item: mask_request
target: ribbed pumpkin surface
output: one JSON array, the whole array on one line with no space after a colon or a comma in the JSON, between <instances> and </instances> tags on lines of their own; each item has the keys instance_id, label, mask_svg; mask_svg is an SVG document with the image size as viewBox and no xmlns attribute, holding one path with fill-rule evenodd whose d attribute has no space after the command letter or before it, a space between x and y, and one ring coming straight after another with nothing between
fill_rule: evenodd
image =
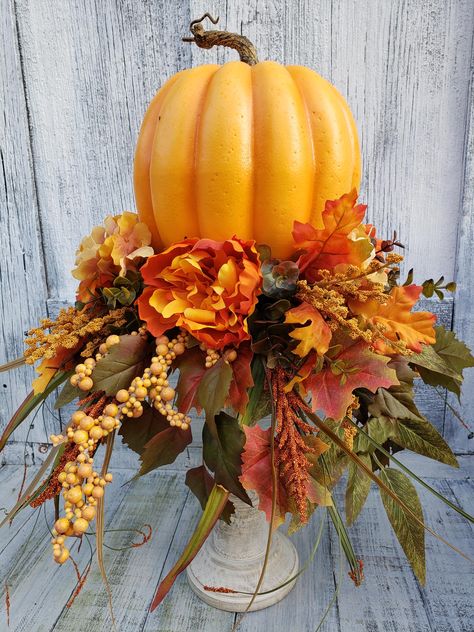
<instances>
[{"instance_id":1,"label":"ribbed pumpkin surface","mask_svg":"<svg viewBox=\"0 0 474 632\"><path fill-rule=\"evenodd\" d=\"M183 71L173 76L154 97L145 115L136 150L134 169L134 185L139 216L152 230L156 250L188 237L204 237L221 240L237 235L270 245L274 256L285 259L292 251L291 233L294 219L322 228L321 215L326 200L336 199L360 184L360 153L356 127L348 105L334 87L312 70L299 66L285 66L266 60L252 67L242 62L230 62L223 65L205 65Z\"/></svg>"}]
</instances>

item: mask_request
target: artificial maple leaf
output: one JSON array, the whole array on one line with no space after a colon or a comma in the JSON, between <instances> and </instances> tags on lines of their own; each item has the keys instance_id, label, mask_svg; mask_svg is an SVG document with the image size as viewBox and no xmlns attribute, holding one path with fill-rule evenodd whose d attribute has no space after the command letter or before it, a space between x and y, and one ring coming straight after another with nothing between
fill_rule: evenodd
<instances>
[{"instance_id":1,"label":"artificial maple leaf","mask_svg":"<svg viewBox=\"0 0 474 632\"><path fill-rule=\"evenodd\" d=\"M299 367L297 371L285 387L284 392L287 393L293 390L294 386L304 381L310 374L313 370L317 370L317 367L321 368L323 360L322 356L318 356L315 351L309 353L309 354L304 361Z\"/></svg>"},{"instance_id":2,"label":"artificial maple leaf","mask_svg":"<svg viewBox=\"0 0 474 632\"><path fill-rule=\"evenodd\" d=\"M230 363L233 375L229 390L229 401L234 410L244 415L249 399L248 391L254 384L251 368L251 362L253 357L253 353L249 345L241 345L237 351L237 357L234 361Z\"/></svg>"},{"instance_id":3,"label":"artificial maple leaf","mask_svg":"<svg viewBox=\"0 0 474 632\"><path fill-rule=\"evenodd\" d=\"M179 370L179 376L177 384L177 405L180 412L187 413L194 407L199 414L201 410L197 396L197 393L201 382L206 372L205 361L205 357L202 351L197 347L193 347L180 357L176 363L176 365Z\"/></svg>"},{"instance_id":4,"label":"artificial maple leaf","mask_svg":"<svg viewBox=\"0 0 474 632\"><path fill-rule=\"evenodd\" d=\"M301 341L292 352L302 357L306 357L312 350L316 350L320 355L324 354L328 350L332 335L331 331L329 327L318 310L307 303L302 304L289 310L285 316L285 324L299 324L305 326L294 329L288 336Z\"/></svg>"},{"instance_id":5,"label":"artificial maple leaf","mask_svg":"<svg viewBox=\"0 0 474 632\"><path fill-rule=\"evenodd\" d=\"M341 420L345 415L348 407L352 401L352 392L357 388L365 388L375 393L380 386L385 388L399 384L395 370L387 366L390 358L372 352L369 344L363 341L350 341L332 360L331 364L318 373L309 376L305 382L306 389L311 393L313 411L321 410L329 417L335 420Z\"/></svg>"},{"instance_id":6,"label":"artificial maple leaf","mask_svg":"<svg viewBox=\"0 0 474 632\"><path fill-rule=\"evenodd\" d=\"M356 205L357 193L355 189L337 200L326 202L322 217L324 229L316 229L311 224L295 221L293 231L294 242L297 248L304 251L300 256L297 263L300 270L300 277L311 283L317 281L319 269L332 270L340 264L349 264L360 265L369 260L374 251L373 245L364 227L361 223L366 209L366 205Z\"/></svg>"},{"instance_id":7,"label":"artificial maple leaf","mask_svg":"<svg viewBox=\"0 0 474 632\"><path fill-rule=\"evenodd\" d=\"M411 312L422 291L422 287L415 285L394 287L390 293L387 303L382 305L373 299L365 302L350 301L349 306L353 313L363 316L369 323L382 325L384 329L384 336L388 341L378 340L373 345L376 350L383 354L392 354L398 351L389 343L390 339L395 342L402 341L406 344L407 348L418 353L422 351L422 344L434 344L436 340L434 325L436 321L436 316L429 312Z\"/></svg>"},{"instance_id":8,"label":"artificial maple leaf","mask_svg":"<svg viewBox=\"0 0 474 632\"><path fill-rule=\"evenodd\" d=\"M252 427L244 426L243 429L246 435L246 441L242 455L242 473L240 477L240 481L245 489L255 491L259 499L259 509L266 514L267 521L271 521L272 507L272 498L273 482L271 460L271 447L270 442L271 428L264 430L257 425ZM288 510L288 500L284 489L279 481L277 488L276 509L273 526L275 529L285 521L285 515ZM275 446L275 462L277 462L277 446Z\"/></svg>"}]
</instances>

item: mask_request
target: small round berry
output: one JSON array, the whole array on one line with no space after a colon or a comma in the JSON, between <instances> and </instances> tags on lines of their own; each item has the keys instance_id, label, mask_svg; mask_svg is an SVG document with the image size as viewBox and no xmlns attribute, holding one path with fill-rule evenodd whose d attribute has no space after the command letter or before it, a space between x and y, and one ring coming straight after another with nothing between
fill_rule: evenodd
<instances>
[{"instance_id":1,"label":"small round berry","mask_svg":"<svg viewBox=\"0 0 474 632\"><path fill-rule=\"evenodd\" d=\"M84 373L86 370L86 365L81 363L81 364L76 365L75 369L75 373L77 374Z\"/></svg>"},{"instance_id":2,"label":"small round berry","mask_svg":"<svg viewBox=\"0 0 474 632\"><path fill-rule=\"evenodd\" d=\"M102 343L99 347L99 352L101 355L105 355L107 353L108 349L107 345L104 343Z\"/></svg>"},{"instance_id":3,"label":"small round berry","mask_svg":"<svg viewBox=\"0 0 474 632\"><path fill-rule=\"evenodd\" d=\"M225 355L225 359L229 362L233 362L235 361L237 357L237 353L235 349L230 349L232 350L228 350Z\"/></svg>"},{"instance_id":4,"label":"small round berry","mask_svg":"<svg viewBox=\"0 0 474 632\"><path fill-rule=\"evenodd\" d=\"M115 417L107 416L106 416L101 420L101 425L102 429L108 432L112 431L115 427L115 423L116 423Z\"/></svg>"},{"instance_id":5,"label":"small round berry","mask_svg":"<svg viewBox=\"0 0 474 632\"><path fill-rule=\"evenodd\" d=\"M172 401L175 396L175 390L172 388L168 386L168 387L163 388L161 392L161 398L165 401Z\"/></svg>"},{"instance_id":6,"label":"small round berry","mask_svg":"<svg viewBox=\"0 0 474 632\"><path fill-rule=\"evenodd\" d=\"M80 390L85 391L89 391L92 389L93 385L93 380L89 377L83 377L78 384Z\"/></svg>"},{"instance_id":7,"label":"small round berry","mask_svg":"<svg viewBox=\"0 0 474 632\"><path fill-rule=\"evenodd\" d=\"M54 523L54 528L57 532L61 534L66 533L70 525L69 521L65 518L60 518Z\"/></svg>"},{"instance_id":8,"label":"small round berry","mask_svg":"<svg viewBox=\"0 0 474 632\"><path fill-rule=\"evenodd\" d=\"M90 416L84 416L80 421L79 423L79 427L83 430L88 431L94 426L95 420Z\"/></svg>"},{"instance_id":9,"label":"small round berry","mask_svg":"<svg viewBox=\"0 0 474 632\"><path fill-rule=\"evenodd\" d=\"M70 379L70 383L73 387L77 387L79 379L79 377L77 374L73 374Z\"/></svg>"},{"instance_id":10,"label":"small round berry","mask_svg":"<svg viewBox=\"0 0 474 632\"><path fill-rule=\"evenodd\" d=\"M75 534L80 535L81 535L86 532L89 526L89 525L88 521L83 518L77 518L73 524L73 529Z\"/></svg>"},{"instance_id":11,"label":"small round berry","mask_svg":"<svg viewBox=\"0 0 474 632\"><path fill-rule=\"evenodd\" d=\"M83 418L87 415L82 411L78 410L73 413L71 417L71 420L74 425L78 426L82 418Z\"/></svg>"},{"instance_id":12,"label":"small round berry","mask_svg":"<svg viewBox=\"0 0 474 632\"><path fill-rule=\"evenodd\" d=\"M90 438L91 438L95 441L99 441L103 436L103 431L101 427L99 426L95 426L90 430L89 434Z\"/></svg>"},{"instance_id":13,"label":"small round berry","mask_svg":"<svg viewBox=\"0 0 474 632\"><path fill-rule=\"evenodd\" d=\"M81 510L82 519L83 518L89 522L91 521L95 518L96 512L96 508L89 505L85 507Z\"/></svg>"},{"instance_id":14,"label":"small round berry","mask_svg":"<svg viewBox=\"0 0 474 632\"><path fill-rule=\"evenodd\" d=\"M68 560L69 556L69 550L67 548L63 548L63 549L59 557L55 557L55 561L59 564L63 564Z\"/></svg>"},{"instance_id":15,"label":"small round berry","mask_svg":"<svg viewBox=\"0 0 474 632\"><path fill-rule=\"evenodd\" d=\"M108 416L114 417L118 414L119 410L116 404L115 403L111 403L106 406L104 410L104 414Z\"/></svg>"},{"instance_id":16,"label":"small round berry","mask_svg":"<svg viewBox=\"0 0 474 632\"><path fill-rule=\"evenodd\" d=\"M87 442L88 438L89 438L88 434L85 430L79 429L74 432L73 439L74 443L78 445Z\"/></svg>"},{"instance_id":17,"label":"small round berry","mask_svg":"<svg viewBox=\"0 0 474 632\"><path fill-rule=\"evenodd\" d=\"M178 342L174 345L173 350L176 355L180 355L184 353L185 351L185 347L183 343L179 342Z\"/></svg>"},{"instance_id":18,"label":"small round berry","mask_svg":"<svg viewBox=\"0 0 474 632\"><path fill-rule=\"evenodd\" d=\"M140 399L144 399L147 395L148 393L147 389L142 386L140 386L136 388L135 392L135 396Z\"/></svg>"},{"instance_id":19,"label":"small round berry","mask_svg":"<svg viewBox=\"0 0 474 632\"><path fill-rule=\"evenodd\" d=\"M74 505L78 504L82 499L82 488L79 486L75 486L70 489L67 493L67 500Z\"/></svg>"},{"instance_id":20,"label":"small round berry","mask_svg":"<svg viewBox=\"0 0 474 632\"><path fill-rule=\"evenodd\" d=\"M78 468L78 475L83 479L85 479L92 475L92 465L88 463L82 463Z\"/></svg>"},{"instance_id":21,"label":"small round berry","mask_svg":"<svg viewBox=\"0 0 474 632\"><path fill-rule=\"evenodd\" d=\"M156 340L157 345L162 344L167 346L169 342L169 338L167 336L163 335L160 335Z\"/></svg>"},{"instance_id":22,"label":"small round berry","mask_svg":"<svg viewBox=\"0 0 474 632\"><path fill-rule=\"evenodd\" d=\"M116 394L115 398L116 398L118 402L123 403L127 402L129 398L129 394L127 390L125 389L120 389Z\"/></svg>"},{"instance_id":23,"label":"small round berry","mask_svg":"<svg viewBox=\"0 0 474 632\"><path fill-rule=\"evenodd\" d=\"M99 485L93 487L92 495L95 499L99 499L103 497L104 493L104 488Z\"/></svg>"},{"instance_id":24,"label":"small round berry","mask_svg":"<svg viewBox=\"0 0 474 632\"><path fill-rule=\"evenodd\" d=\"M118 335L112 335L108 336L105 343L108 349L109 348L120 343L120 339Z\"/></svg>"},{"instance_id":25,"label":"small round berry","mask_svg":"<svg viewBox=\"0 0 474 632\"><path fill-rule=\"evenodd\" d=\"M159 356L165 356L168 352L168 346L165 344L158 344L156 348L156 351Z\"/></svg>"}]
</instances>

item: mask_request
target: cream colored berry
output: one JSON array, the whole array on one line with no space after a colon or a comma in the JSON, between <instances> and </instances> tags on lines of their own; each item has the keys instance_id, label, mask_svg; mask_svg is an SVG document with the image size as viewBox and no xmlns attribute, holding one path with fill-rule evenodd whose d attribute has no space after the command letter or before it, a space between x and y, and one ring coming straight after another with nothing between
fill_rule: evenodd
<instances>
[{"instance_id":1,"label":"cream colored berry","mask_svg":"<svg viewBox=\"0 0 474 632\"><path fill-rule=\"evenodd\" d=\"M88 441L88 434L85 430L79 429L74 432L73 439L74 443L78 444L82 444Z\"/></svg>"},{"instance_id":2,"label":"cream colored berry","mask_svg":"<svg viewBox=\"0 0 474 632\"><path fill-rule=\"evenodd\" d=\"M118 402L123 403L127 402L130 396L129 395L128 391L125 389L120 389L116 394L116 398Z\"/></svg>"},{"instance_id":3,"label":"cream colored berry","mask_svg":"<svg viewBox=\"0 0 474 632\"><path fill-rule=\"evenodd\" d=\"M78 382L79 389L86 392L91 390L93 386L93 380L89 377L84 377Z\"/></svg>"},{"instance_id":4,"label":"cream colored berry","mask_svg":"<svg viewBox=\"0 0 474 632\"><path fill-rule=\"evenodd\" d=\"M89 505L85 507L84 507L81 512L82 518L90 522L91 521L95 518L96 512L96 508Z\"/></svg>"},{"instance_id":5,"label":"cream colored berry","mask_svg":"<svg viewBox=\"0 0 474 632\"><path fill-rule=\"evenodd\" d=\"M109 348L120 343L120 339L118 335L112 335L108 336L105 343L108 349Z\"/></svg>"},{"instance_id":6,"label":"cream colored berry","mask_svg":"<svg viewBox=\"0 0 474 632\"><path fill-rule=\"evenodd\" d=\"M65 518L60 518L54 523L54 528L57 532L61 534L66 533L70 526L70 521Z\"/></svg>"}]
</instances>

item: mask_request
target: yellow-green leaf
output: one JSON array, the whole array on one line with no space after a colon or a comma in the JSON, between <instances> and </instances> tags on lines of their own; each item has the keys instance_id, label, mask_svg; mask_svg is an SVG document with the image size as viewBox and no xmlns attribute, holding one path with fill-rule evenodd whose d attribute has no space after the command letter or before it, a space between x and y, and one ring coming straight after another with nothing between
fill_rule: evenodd
<instances>
[{"instance_id":1,"label":"yellow-green leaf","mask_svg":"<svg viewBox=\"0 0 474 632\"><path fill-rule=\"evenodd\" d=\"M389 468L383 468L380 475L386 486L390 488L418 518L420 522L415 521L398 503L381 488L380 491L383 504L392 527L420 583L424 586L426 578L424 531L422 524L423 520L422 508L415 487L405 474L401 471Z\"/></svg>"},{"instance_id":2,"label":"yellow-green leaf","mask_svg":"<svg viewBox=\"0 0 474 632\"><path fill-rule=\"evenodd\" d=\"M367 499L370 490L371 480L354 462L350 462L348 470L348 478L345 497L346 519L349 526L354 523L357 518ZM371 466L371 460L368 454L362 453L357 456L370 468Z\"/></svg>"}]
</instances>

